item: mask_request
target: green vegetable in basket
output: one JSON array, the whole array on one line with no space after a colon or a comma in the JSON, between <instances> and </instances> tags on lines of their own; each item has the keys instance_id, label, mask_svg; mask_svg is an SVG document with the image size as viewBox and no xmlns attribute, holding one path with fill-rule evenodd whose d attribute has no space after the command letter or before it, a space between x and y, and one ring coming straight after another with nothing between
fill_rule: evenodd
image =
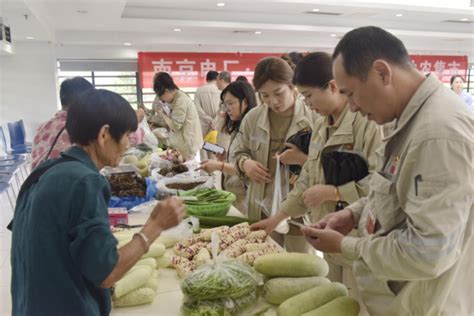
<instances>
[{"instance_id":1,"label":"green vegetable in basket","mask_svg":"<svg viewBox=\"0 0 474 316\"><path fill-rule=\"evenodd\" d=\"M234 259L221 259L200 267L183 280L181 286L183 293L192 300L209 300L223 298L238 298L256 291L259 280L259 276L255 272L249 265Z\"/></svg>"}]
</instances>

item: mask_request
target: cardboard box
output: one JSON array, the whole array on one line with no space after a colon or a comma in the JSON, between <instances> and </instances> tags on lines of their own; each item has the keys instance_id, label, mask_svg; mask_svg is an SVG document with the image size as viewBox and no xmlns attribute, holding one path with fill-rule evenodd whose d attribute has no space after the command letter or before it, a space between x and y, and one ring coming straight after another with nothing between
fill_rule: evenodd
<instances>
[{"instance_id":1,"label":"cardboard box","mask_svg":"<svg viewBox=\"0 0 474 316\"><path fill-rule=\"evenodd\" d=\"M128 213L126 208L110 208L108 209L109 217L109 222L110 226L114 226L120 224L128 224Z\"/></svg>"}]
</instances>

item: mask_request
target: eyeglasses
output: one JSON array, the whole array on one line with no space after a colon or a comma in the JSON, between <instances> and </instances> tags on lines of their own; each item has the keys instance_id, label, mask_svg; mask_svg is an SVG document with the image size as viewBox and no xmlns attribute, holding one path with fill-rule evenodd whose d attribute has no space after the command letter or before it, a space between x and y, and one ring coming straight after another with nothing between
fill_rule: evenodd
<instances>
[{"instance_id":1,"label":"eyeglasses","mask_svg":"<svg viewBox=\"0 0 474 316\"><path fill-rule=\"evenodd\" d=\"M228 102L224 102L223 104L226 110L228 111L232 109L233 105L238 104L236 103L240 103L241 102L234 101L230 102L229 100Z\"/></svg>"}]
</instances>

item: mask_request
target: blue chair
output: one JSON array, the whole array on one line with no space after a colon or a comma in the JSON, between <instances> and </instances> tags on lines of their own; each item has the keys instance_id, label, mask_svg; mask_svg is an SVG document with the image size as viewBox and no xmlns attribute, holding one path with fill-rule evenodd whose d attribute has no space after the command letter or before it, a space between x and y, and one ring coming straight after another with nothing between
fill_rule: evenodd
<instances>
[{"instance_id":1,"label":"blue chair","mask_svg":"<svg viewBox=\"0 0 474 316\"><path fill-rule=\"evenodd\" d=\"M8 127L10 136L10 145L13 154L22 154L31 152L31 147L26 142L26 136L24 127L23 120L19 120L11 123L8 123Z\"/></svg>"},{"instance_id":2,"label":"blue chair","mask_svg":"<svg viewBox=\"0 0 474 316\"><path fill-rule=\"evenodd\" d=\"M10 155L10 153L7 148L6 138L2 127L0 125L0 166L12 166L18 163L19 162L25 162L26 160L24 156L22 155Z\"/></svg>"}]
</instances>

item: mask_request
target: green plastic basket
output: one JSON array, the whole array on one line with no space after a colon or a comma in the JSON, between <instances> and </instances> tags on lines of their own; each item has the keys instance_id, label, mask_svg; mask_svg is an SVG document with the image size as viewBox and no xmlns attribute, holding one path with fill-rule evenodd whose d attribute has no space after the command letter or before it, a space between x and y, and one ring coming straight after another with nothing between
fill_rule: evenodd
<instances>
[{"instance_id":1,"label":"green plastic basket","mask_svg":"<svg viewBox=\"0 0 474 316\"><path fill-rule=\"evenodd\" d=\"M186 210L189 215L208 216L225 216L228 212L232 204L236 200L236 196L231 192L220 190L217 191L229 193L231 194L228 197L226 202L216 203L211 203L204 205L190 205L186 204ZM196 189L178 193L181 196L191 196L199 189Z\"/></svg>"}]
</instances>

